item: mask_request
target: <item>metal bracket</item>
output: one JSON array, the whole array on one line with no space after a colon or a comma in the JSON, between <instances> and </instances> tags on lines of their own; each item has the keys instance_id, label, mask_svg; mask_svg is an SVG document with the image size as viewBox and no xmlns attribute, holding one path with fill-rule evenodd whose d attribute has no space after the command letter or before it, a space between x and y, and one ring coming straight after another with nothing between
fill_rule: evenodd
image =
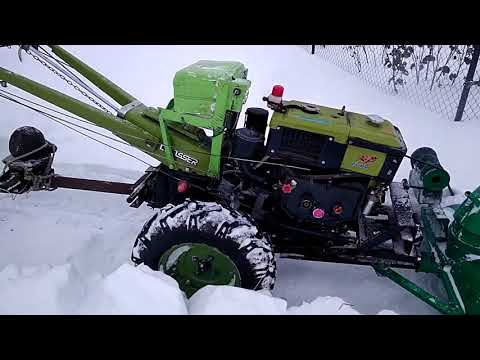
<instances>
[{"instance_id":1,"label":"metal bracket","mask_svg":"<svg viewBox=\"0 0 480 360\"><path fill-rule=\"evenodd\" d=\"M380 265L372 265L376 272L388 278L418 298L431 306L443 314L452 315L465 315L465 312L463 308L460 304L461 299L455 298L449 288L446 288L449 296L449 302L444 301L420 287L399 273L386 266ZM448 282L444 281L444 286L451 286Z\"/></svg>"},{"instance_id":2,"label":"metal bracket","mask_svg":"<svg viewBox=\"0 0 480 360\"><path fill-rule=\"evenodd\" d=\"M138 100L136 100L132 102L128 104L127 104L120 108L117 114L117 116L123 119L124 119L127 113L133 109L138 107L142 105L142 102Z\"/></svg>"},{"instance_id":3,"label":"metal bracket","mask_svg":"<svg viewBox=\"0 0 480 360\"><path fill-rule=\"evenodd\" d=\"M128 198L127 199L127 203L129 203L130 207L137 208L141 205L144 201L142 194L148 181L155 175L155 171L150 166L146 171L144 175L133 185L133 189Z\"/></svg>"},{"instance_id":4,"label":"metal bracket","mask_svg":"<svg viewBox=\"0 0 480 360\"><path fill-rule=\"evenodd\" d=\"M165 152L166 158L166 163L170 169L175 170L177 169L176 162L173 154L173 150L171 140L168 132L167 131L167 125L161 113L160 112L158 119L159 124L162 138L163 151Z\"/></svg>"}]
</instances>

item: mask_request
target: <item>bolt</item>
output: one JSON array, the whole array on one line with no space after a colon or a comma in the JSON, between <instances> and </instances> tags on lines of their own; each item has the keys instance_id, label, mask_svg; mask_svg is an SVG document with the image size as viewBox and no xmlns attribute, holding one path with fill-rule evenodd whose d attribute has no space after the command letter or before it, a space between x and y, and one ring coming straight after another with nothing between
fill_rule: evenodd
<instances>
[{"instance_id":1,"label":"bolt","mask_svg":"<svg viewBox=\"0 0 480 360\"><path fill-rule=\"evenodd\" d=\"M276 152L272 149L272 150L269 151L272 153Z\"/></svg>"},{"instance_id":2,"label":"bolt","mask_svg":"<svg viewBox=\"0 0 480 360\"><path fill-rule=\"evenodd\" d=\"M236 95L237 96L241 94L241 90L239 88L235 88L234 91L234 95Z\"/></svg>"},{"instance_id":3,"label":"bolt","mask_svg":"<svg viewBox=\"0 0 480 360\"><path fill-rule=\"evenodd\" d=\"M311 202L309 200L305 200L302 202L302 206L305 208L310 208L311 206Z\"/></svg>"},{"instance_id":4,"label":"bolt","mask_svg":"<svg viewBox=\"0 0 480 360\"><path fill-rule=\"evenodd\" d=\"M325 165L325 161L323 159L321 162L322 165Z\"/></svg>"},{"instance_id":5,"label":"bolt","mask_svg":"<svg viewBox=\"0 0 480 360\"><path fill-rule=\"evenodd\" d=\"M333 141L333 138L331 137L330 136L328 140L330 141Z\"/></svg>"}]
</instances>

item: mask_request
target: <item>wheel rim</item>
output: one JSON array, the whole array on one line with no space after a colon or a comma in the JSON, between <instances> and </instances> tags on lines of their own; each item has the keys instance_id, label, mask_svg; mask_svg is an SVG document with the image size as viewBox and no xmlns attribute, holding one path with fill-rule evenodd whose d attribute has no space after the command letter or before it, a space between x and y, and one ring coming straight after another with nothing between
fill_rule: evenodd
<instances>
[{"instance_id":1,"label":"wheel rim","mask_svg":"<svg viewBox=\"0 0 480 360\"><path fill-rule=\"evenodd\" d=\"M159 270L174 278L178 283L181 290L189 297L193 295L199 289L207 285L223 285L240 286L241 282L241 278L238 269L232 260L226 255L215 248L206 244L190 243L185 243L171 248L160 257L159 264Z\"/></svg>"}]
</instances>

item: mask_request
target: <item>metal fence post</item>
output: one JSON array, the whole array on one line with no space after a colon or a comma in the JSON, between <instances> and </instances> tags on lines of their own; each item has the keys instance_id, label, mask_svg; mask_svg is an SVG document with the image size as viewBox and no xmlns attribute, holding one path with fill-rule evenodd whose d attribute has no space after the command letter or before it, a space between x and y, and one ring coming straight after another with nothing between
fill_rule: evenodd
<instances>
[{"instance_id":1,"label":"metal fence post","mask_svg":"<svg viewBox=\"0 0 480 360\"><path fill-rule=\"evenodd\" d=\"M312 55L315 54L315 45L311 45L311 53Z\"/></svg>"},{"instance_id":2,"label":"metal fence post","mask_svg":"<svg viewBox=\"0 0 480 360\"><path fill-rule=\"evenodd\" d=\"M474 49L471 62L469 68L465 81L460 99L454 121L461 121L464 111L472 83L478 62L480 54L480 45L474 45Z\"/></svg>"}]
</instances>

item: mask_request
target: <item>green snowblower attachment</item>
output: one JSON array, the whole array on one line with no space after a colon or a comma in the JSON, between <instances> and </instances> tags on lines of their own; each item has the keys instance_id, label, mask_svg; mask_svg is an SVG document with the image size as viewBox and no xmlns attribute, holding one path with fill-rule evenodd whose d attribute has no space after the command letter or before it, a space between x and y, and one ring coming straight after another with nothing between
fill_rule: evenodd
<instances>
[{"instance_id":1,"label":"green snowblower attachment","mask_svg":"<svg viewBox=\"0 0 480 360\"><path fill-rule=\"evenodd\" d=\"M451 273L457 285L465 305L466 313L480 315L480 186L475 191L466 193L466 199L456 211L454 215L454 219L449 228L448 233L448 242L446 254L453 262Z\"/></svg>"},{"instance_id":2,"label":"green snowblower attachment","mask_svg":"<svg viewBox=\"0 0 480 360\"><path fill-rule=\"evenodd\" d=\"M417 213L421 220L422 241L420 246L421 252L421 260L417 271L434 274L442 283L447 297L446 301L430 293L392 269L381 265L374 266L377 272L389 278L416 296L444 314L461 314L480 315L480 186L474 191L465 193L466 199L455 211L452 222L447 218L441 205L442 197L442 190L449 186L450 177L448 173L441 165L436 153L433 149L424 147L418 149L412 153L411 162L412 167L408 182L419 209Z\"/></svg>"}]
</instances>

